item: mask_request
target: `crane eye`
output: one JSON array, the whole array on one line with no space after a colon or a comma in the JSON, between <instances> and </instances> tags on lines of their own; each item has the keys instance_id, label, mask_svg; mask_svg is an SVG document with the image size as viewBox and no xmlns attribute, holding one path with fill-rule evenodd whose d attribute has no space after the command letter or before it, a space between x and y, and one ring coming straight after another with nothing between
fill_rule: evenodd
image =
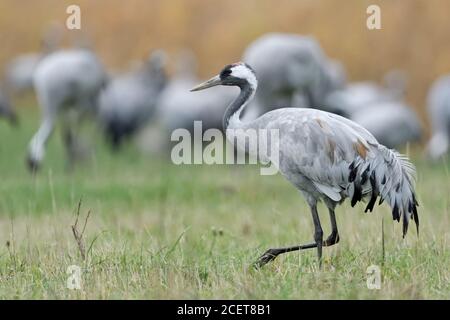
<instances>
[{"instance_id":1,"label":"crane eye","mask_svg":"<svg viewBox=\"0 0 450 320\"><path fill-rule=\"evenodd\" d=\"M224 69L220 74L220 78L222 79L228 77L230 74L231 76L232 70L227 68L228 69Z\"/></svg>"}]
</instances>

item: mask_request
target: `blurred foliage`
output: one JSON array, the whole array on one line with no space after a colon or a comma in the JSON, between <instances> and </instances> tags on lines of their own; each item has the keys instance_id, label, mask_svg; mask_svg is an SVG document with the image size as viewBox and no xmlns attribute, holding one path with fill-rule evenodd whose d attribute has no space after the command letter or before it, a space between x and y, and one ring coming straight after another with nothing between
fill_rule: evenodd
<instances>
[{"instance_id":1,"label":"blurred foliage","mask_svg":"<svg viewBox=\"0 0 450 320\"><path fill-rule=\"evenodd\" d=\"M408 100L426 122L425 99L430 83L440 75L450 72L450 0L348 0L344 2L339 0L248 0L244 1L190 0L130 0L126 1L112 0L80 0L76 1L50 0L0 0L0 66L19 53L39 50L39 45L42 32L51 21L65 22L67 5L78 4L82 11L82 33L88 36L94 47L109 68L126 68L132 60L144 58L152 48L164 48L172 55L184 48L191 48L198 56L201 76L206 76L217 71L224 65L239 59L246 45L262 34L275 31L314 35L330 57L340 60L345 64L350 80L380 79L390 69L401 69L408 73ZM371 3L381 6L382 30L367 30L366 25L366 9ZM79 36L80 31L66 31L65 40L66 45Z\"/></svg>"}]
</instances>

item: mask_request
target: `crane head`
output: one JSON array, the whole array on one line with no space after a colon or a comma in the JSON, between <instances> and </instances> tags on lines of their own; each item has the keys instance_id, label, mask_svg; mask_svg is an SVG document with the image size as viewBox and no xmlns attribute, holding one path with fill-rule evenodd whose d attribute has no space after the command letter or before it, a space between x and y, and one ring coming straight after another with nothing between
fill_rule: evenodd
<instances>
[{"instance_id":1,"label":"crane head","mask_svg":"<svg viewBox=\"0 0 450 320\"><path fill-rule=\"evenodd\" d=\"M191 89L190 91L197 91L219 85L233 86L237 86L241 87L245 85L250 85L255 91L257 84L255 73L251 67L245 63L241 62L236 63L225 66L220 73L212 78L206 81Z\"/></svg>"}]
</instances>

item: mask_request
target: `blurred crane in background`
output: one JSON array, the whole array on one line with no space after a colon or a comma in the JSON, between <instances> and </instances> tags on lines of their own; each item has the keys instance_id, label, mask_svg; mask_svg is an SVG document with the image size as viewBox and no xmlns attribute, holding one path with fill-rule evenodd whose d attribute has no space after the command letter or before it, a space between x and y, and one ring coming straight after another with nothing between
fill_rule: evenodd
<instances>
[{"instance_id":1,"label":"blurred crane in background","mask_svg":"<svg viewBox=\"0 0 450 320\"><path fill-rule=\"evenodd\" d=\"M223 121L224 128L230 141L237 139L238 148L250 152L254 152L265 164L269 161L276 165L282 175L302 193L310 207L315 229L314 242L309 244L282 248L269 249L256 261L256 266L260 267L273 260L280 254L303 249L316 248L320 265L323 246L332 246L340 241L335 216L335 207L349 197L353 206L359 201L370 198L365 211L372 210L378 197L390 205L394 221L403 221L403 235L405 237L411 217L415 222L418 230L419 222L414 188L415 170L407 158L382 145L366 130L358 124L340 116L318 110L301 108L283 108L267 112L255 120L247 122L241 121L240 117L243 110L253 97L257 88L257 79L251 67L243 63L237 63L227 66L216 76L192 89L196 91L219 85L240 87L240 93L226 110ZM257 145L257 141L248 142L246 130L276 129L279 133L277 141L267 141L279 146L277 154L271 154L259 148L255 150L249 147ZM332 234L323 242L323 233L316 205L322 200L328 208L332 227ZM240 139L241 134L246 136Z\"/></svg>"},{"instance_id":2,"label":"blurred crane in background","mask_svg":"<svg viewBox=\"0 0 450 320\"><path fill-rule=\"evenodd\" d=\"M384 85L380 85L375 82L367 81L350 83L343 89L334 91L326 97L325 106L324 110L343 116L356 122L365 128L381 143L390 148L396 148L401 147L409 142L417 142L421 139L422 131L421 124L413 109L404 102L404 98L406 87L406 78L404 74L397 69L386 74L384 78Z\"/></svg>"},{"instance_id":3,"label":"blurred crane in background","mask_svg":"<svg viewBox=\"0 0 450 320\"><path fill-rule=\"evenodd\" d=\"M312 36L302 36L293 34L269 33L257 39L248 46L243 55L243 61L252 66L259 78L261 89L256 94L252 108L257 108L259 112L249 111L260 114L272 110L277 106L306 107L320 108L324 103L324 99L328 93L341 88L345 85L346 78L344 68L337 62L327 58L317 41Z\"/></svg>"},{"instance_id":4,"label":"blurred crane in background","mask_svg":"<svg viewBox=\"0 0 450 320\"><path fill-rule=\"evenodd\" d=\"M443 156L449 151L450 143L450 76L448 75L442 77L435 81L430 90L428 96L428 111L432 127L432 136L427 147L427 152L430 157L435 160Z\"/></svg>"},{"instance_id":5,"label":"blurred crane in background","mask_svg":"<svg viewBox=\"0 0 450 320\"><path fill-rule=\"evenodd\" d=\"M76 140L78 126L85 115L95 112L97 105L98 92L105 86L107 79L103 67L93 52L86 50L62 50L53 53L45 57L36 68L33 79L34 85L41 111L42 118L40 127L31 140L28 151L27 163L33 172L38 169L44 157L45 145L54 129L55 123L58 117L62 117L62 127L65 146L68 154L69 166L72 166L79 154L79 147Z\"/></svg>"},{"instance_id":6,"label":"blurred crane in background","mask_svg":"<svg viewBox=\"0 0 450 320\"><path fill-rule=\"evenodd\" d=\"M192 52L186 50L179 54L176 71L174 76L162 93L158 106L158 121L164 128L169 133L178 128L183 128L193 132L193 127L194 121L202 121L202 129L205 130L212 128L222 129L222 119L224 111L233 98L233 93L223 88L217 88L211 92L203 92L197 95L192 95L189 91L198 81L196 73L196 59Z\"/></svg>"},{"instance_id":7,"label":"blurred crane in background","mask_svg":"<svg viewBox=\"0 0 450 320\"><path fill-rule=\"evenodd\" d=\"M370 105L376 103L380 103L396 101L400 101L404 99L406 87L406 77L400 70L394 70L389 72L384 76L383 85L381 85L373 81L352 82L347 84L339 90L336 90L330 93L326 96L324 105L325 111L331 112L350 118L353 114Z\"/></svg>"},{"instance_id":8,"label":"blurred crane in background","mask_svg":"<svg viewBox=\"0 0 450 320\"><path fill-rule=\"evenodd\" d=\"M407 143L419 142L422 135L421 125L417 116L410 107L401 102L391 101L379 102L371 104L369 108L362 108L351 115L350 119L361 125L366 129L382 144L389 148L396 148L404 146Z\"/></svg>"},{"instance_id":9,"label":"blurred crane in background","mask_svg":"<svg viewBox=\"0 0 450 320\"><path fill-rule=\"evenodd\" d=\"M115 149L119 148L124 139L131 137L149 121L155 112L159 97L167 81L165 72L166 56L162 51L155 51L150 56L138 70L117 77L110 81L108 85L100 95L99 102L98 119L107 139Z\"/></svg>"},{"instance_id":10,"label":"blurred crane in background","mask_svg":"<svg viewBox=\"0 0 450 320\"><path fill-rule=\"evenodd\" d=\"M224 88L217 88L211 92L206 91L194 96L188 91L199 81L196 74L197 64L194 53L188 49L183 49L177 55L175 62L175 71L172 77L162 92L159 99L155 119L145 130L141 136L139 143L141 150L152 152L165 153L171 149L171 135L174 130L179 129L187 129L192 135L194 131L194 121L201 121L201 128L203 132L208 129L214 128L222 130L222 122L223 112L234 97L233 92Z\"/></svg>"}]
</instances>

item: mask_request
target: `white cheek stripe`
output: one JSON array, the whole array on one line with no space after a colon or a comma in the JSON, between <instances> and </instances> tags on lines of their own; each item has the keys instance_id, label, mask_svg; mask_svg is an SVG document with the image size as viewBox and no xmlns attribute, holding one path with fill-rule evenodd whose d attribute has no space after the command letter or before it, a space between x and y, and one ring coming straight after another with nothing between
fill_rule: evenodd
<instances>
[{"instance_id":1,"label":"white cheek stripe","mask_svg":"<svg viewBox=\"0 0 450 320\"><path fill-rule=\"evenodd\" d=\"M235 77L247 80L254 90L255 88L256 90L257 82L256 78L254 74L254 73L245 66L240 64L231 68L231 75Z\"/></svg>"}]
</instances>

